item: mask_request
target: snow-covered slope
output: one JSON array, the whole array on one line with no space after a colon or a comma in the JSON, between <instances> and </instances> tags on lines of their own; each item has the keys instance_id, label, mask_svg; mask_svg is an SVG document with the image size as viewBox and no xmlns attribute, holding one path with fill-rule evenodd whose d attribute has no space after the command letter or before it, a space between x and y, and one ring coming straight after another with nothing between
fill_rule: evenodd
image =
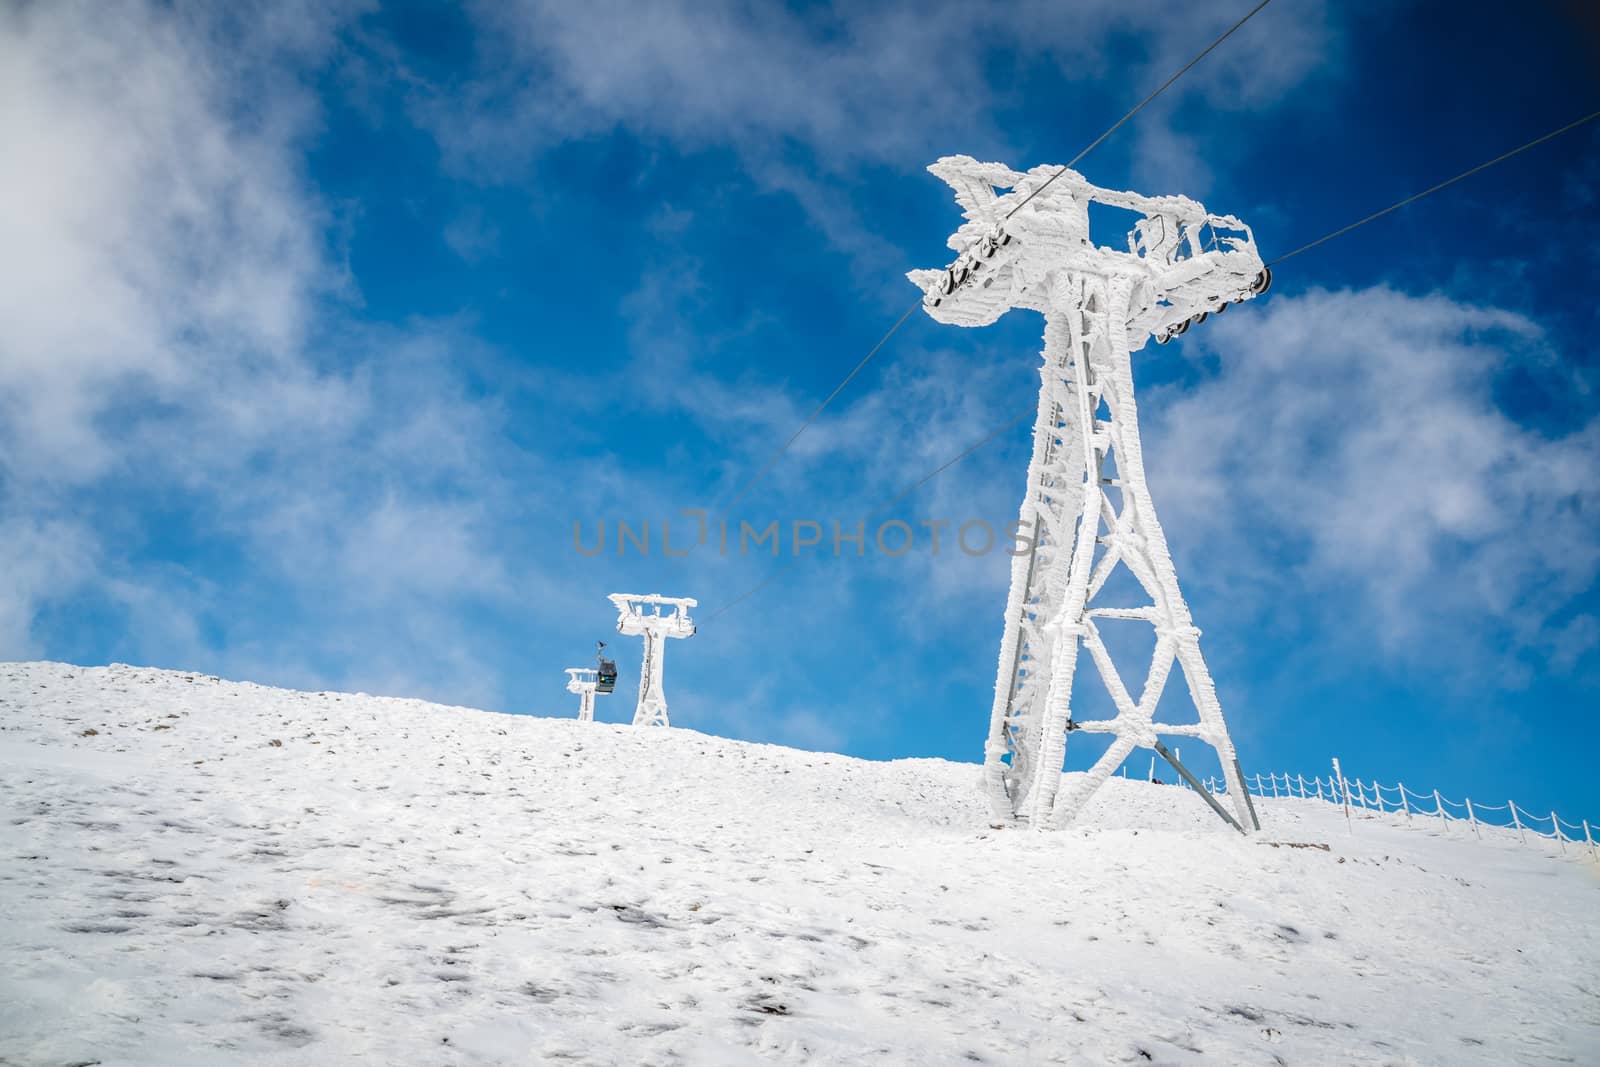
<instances>
[{"instance_id":1,"label":"snow-covered slope","mask_svg":"<svg viewBox=\"0 0 1600 1067\"><path fill-rule=\"evenodd\" d=\"M941 1063L1476 1064L1600 1062L1600 883L1590 862L1366 818L1350 833L1335 809L1297 800L1263 802L1265 834L1242 840L1181 789L1112 780L1078 829L1049 836L991 827L970 766L928 760L874 763L662 730L503 715L366 696L298 693L150 669L0 664L0 1064L431 1063Z\"/></svg>"}]
</instances>

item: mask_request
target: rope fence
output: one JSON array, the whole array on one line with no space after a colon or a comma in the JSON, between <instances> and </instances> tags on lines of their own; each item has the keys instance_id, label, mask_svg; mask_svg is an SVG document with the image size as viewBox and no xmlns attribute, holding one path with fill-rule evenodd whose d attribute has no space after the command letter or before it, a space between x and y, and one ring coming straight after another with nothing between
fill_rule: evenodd
<instances>
[{"instance_id":1,"label":"rope fence","mask_svg":"<svg viewBox=\"0 0 1600 1067\"><path fill-rule=\"evenodd\" d=\"M1437 790L1420 794L1399 782L1392 786L1349 779L1342 775L1310 778L1286 773L1244 776L1244 785L1252 795L1264 798L1292 798L1318 800L1365 814L1402 815L1409 824L1419 817L1439 819L1446 834L1450 823L1466 823L1480 840L1485 829L1514 832L1524 844L1532 839L1556 842L1564 854L1569 844L1586 849L1592 858L1600 858L1600 848L1595 840L1600 827L1586 819L1575 823L1562 818L1554 811L1541 816L1518 806L1512 799L1500 804L1487 804L1466 798L1458 802L1442 796ZM1210 776L1202 783L1214 796L1227 793L1224 780Z\"/></svg>"}]
</instances>

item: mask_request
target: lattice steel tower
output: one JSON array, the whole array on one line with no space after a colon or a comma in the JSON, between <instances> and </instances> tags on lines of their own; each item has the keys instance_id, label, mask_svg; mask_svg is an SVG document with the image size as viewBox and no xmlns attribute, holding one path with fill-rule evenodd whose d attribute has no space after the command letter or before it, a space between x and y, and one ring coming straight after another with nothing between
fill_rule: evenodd
<instances>
[{"instance_id":1,"label":"lattice steel tower","mask_svg":"<svg viewBox=\"0 0 1600 1067\"><path fill-rule=\"evenodd\" d=\"M564 671L570 676L566 687L569 692L579 695L580 700L578 721L593 721L596 691L599 685L596 668L569 668Z\"/></svg>"},{"instance_id":2,"label":"lattice steel tower","mask_svg":"<svg viewBox=\"0 0 1600 1067\"><path fill-rule=\"evenodd\" d=\"M644 649L639 688L639 697L633 722L635 726L670 726L667 705L662 686L665 642L667 638L686 638L694 635L696 628L687 610L697 606L696 599L667 597L656 595L619 594L608 595L619 612L617 628L620 633L644 637ZM672 612L662 615L662 606L671 606Z\"/></svg>"},{"instance_id":3,"label":"lattice steel tower","mask_svg":"<svg viewBox=\"0 0 1600 1067\"><path fill-rule=\"evenodd\" d=\"M1210 216L1199 203L1181 196L1151 197L1096 188L1074 171L1042 166L1025 173L959 155L942 159L928 169L952 186L967 220L948 242L961 255L948 269L913 271L907 276L925 292L924 309L939 322L972 327L991 324L1010 308L1036 309L1045 316L1044 356L1033 450L1019 519L1033 535L1032 551L1014 557L985 762L985 785L997 817L1026 817L1038 829L1064 826L1136 746L1159 748L1158 733L1194 736L1216 749L1239 828L1252 823L1230 736L1145 482L1130 357L1152 336L1161 343L1211 314L1265 291L1270 281L1248 228L1231 216ZM1101 622L1139 619L1155 628L1155 650L1137 695L1126 687L1101 634ZM1072 697L1080 646L1089 653L1116 711L1112 718L1074 720ZM1113 735L1109 748L1065 793L1060 790L1067 734L1079 730ZM1125 250L1094 246L1089 235L1090 202L1137 213ZM1199 721L1157 724L1154 713L1175 663L1184 677ZM1131 573L1149 603L1116 603L1105 589L1119 567Z\"/></svg>"}]
</instances>

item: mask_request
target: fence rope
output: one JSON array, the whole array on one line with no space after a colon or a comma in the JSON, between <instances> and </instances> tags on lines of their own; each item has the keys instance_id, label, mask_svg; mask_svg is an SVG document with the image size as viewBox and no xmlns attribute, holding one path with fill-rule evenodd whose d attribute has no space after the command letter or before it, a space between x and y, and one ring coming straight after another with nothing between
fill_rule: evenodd
<instances>
[{"instance_id":1,"label":"fence rope","mask_svg":"<svg viewBox=\"0 0 1600 1067\"><path fill-rule=\"evenodd\" d=\"M1450 822L1468 822L1476 836L1482 839L1481 826L1496 830L1516 830L1524 844L1530 831L1537 839L1554 840L1564 854L1568 843L1578 844L1580 853L1586 848L1592 857L1600 860L1600 821L1569 822L1553 811L1541 816L1517 805L1513 799L1498 805L1475 803L1469 797L1459 802L1442 796L1438 791L1419 793L1398 782L1394 787L1356 779L1314 776L1309 781L1301 774L1282 773L1281 794L1278 772L1255 773L1253 793L1259 797L1315 800L1339 806L1348 801L1366 810L1391 815L1404 813L1409 824L1413 815L1439 819L1447 835ZM1203 787L1214 795L1226 795L1226 781L1212 775L1202 780ZM1507 812L1505 823L1483 819L1484 813ZM1251 792L1251 775L1240 779L1247 792ZM1550 831L1539 830L1535 824L1549 821ZM1387 800L1384 790L1390 790L1399 800ZM1432 801L1432 810L1417 805ZM1451 808L1466 812L1464 816L1451 812Z\"/></svg>"}]
</instances>

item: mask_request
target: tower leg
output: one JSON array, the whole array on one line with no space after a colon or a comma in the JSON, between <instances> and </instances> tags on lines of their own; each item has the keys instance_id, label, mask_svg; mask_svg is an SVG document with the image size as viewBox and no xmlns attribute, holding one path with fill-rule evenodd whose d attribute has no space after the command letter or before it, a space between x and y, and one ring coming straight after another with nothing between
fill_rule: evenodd
<instances>
[{"instance_id":1,"label":"tower leg","mask_svg":"<svg viewBox=\"0 0 1600 1067\"><path fill-rule=\"evenodd\" d=\"M1155 747L1158 732L1196 737L1214 746L1241 826L1249 824L1233 748L1191 618L1145 480L1126 330L1129 281L1088 275L1065 275L1057 284L1049 317L1068 343L1059 381L1068 396L1060 411L1075 432L1059 439L1076 444L1074 480L1081 488L1071 551L1053 555L1043 587L1062 589L1060 598L1046 604L1051 616L1039 620L1051 638L1048 684L1036 730L1037 756L1026 808L1034 828L1065 826L1135 746ZM1106 618L1147 621L1155 629L1155 649L1137 699L1128 691L1095 622ZM1080 649L1088 651L1117 713L1107 720L1074 721L1071 701ZM1069 730L1113 734L1109 749L1063 793L1061 772ZM1199 722L1158 724L1153 716L1175 663L1184 677ZM1100 594L1119 565L1131 573L1151 603L1135 605L1107 605Z\"/></svg>"},{"instance_id":2,"label":"tower leg","mask_svg":"<svg viewBox=\"0 0 1600 1067\"><path fill-rule=\"evenodd\" d=\"M1073 339L1065 317L1047 318L1038 410L1033 436L1034 447L1018 521L1020 537L1029 538L1029 551L1014 556L985 759L984 786L997 819L1026 814L1035 777L1040 722L1047 695L1055 634L1046 624L1058 615L1063 588L1055 573L1057 559L1072 549L1073 533L1083 499L1077 420L1064 418L1066 407L1074 401L1066 379Z\"/></svg>"},{"instance_id":3,"label":"tower leg","mask_svg":"<svg viewBox=\"0 0 1600 1067\"><path fill-rule=\"evenodd\" d=\"M640 691L633 726L670 726L667 707L662 686L662 673L664 654L665 638L653 630L646 630L643 635L644 643L644 657L640 681Z\"/></svg>"}]
</instances>

